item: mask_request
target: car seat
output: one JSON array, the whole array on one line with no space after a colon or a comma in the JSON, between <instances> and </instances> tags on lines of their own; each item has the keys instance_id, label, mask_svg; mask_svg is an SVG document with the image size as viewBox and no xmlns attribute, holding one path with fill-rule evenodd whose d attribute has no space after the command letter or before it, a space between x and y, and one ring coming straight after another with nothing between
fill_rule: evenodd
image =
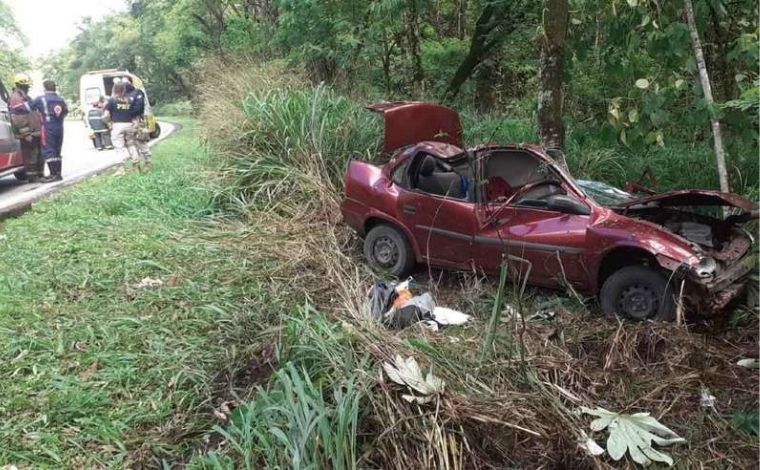
<instances>
[{"instance_id":1,"label":"car seat","mask_svg":"<svg viewBox=\"0 0 760 470\"><path fill-rule=\"evenodd\" d=\"M443 172L437 171L438 167L437 163L434 157L427 155L421 164L417 181L417 188L425 192L432 194L452 197L455 198L463 198L465 195L465 190L462 183L462 177L455 172L451 171Z\"/></svg>"},{"instance_id":2,"label":"car seat","mask_svg":"<svg viewBox=\"0 0 760 470\"><path fill-rule=\"evenodd\" d=\"M513 193L511 185L503 178L499 176L494 176L489 178L486 187L486 201L495 201L500 198L503 197L508 199Z\"/></svg>"}]
</instances>

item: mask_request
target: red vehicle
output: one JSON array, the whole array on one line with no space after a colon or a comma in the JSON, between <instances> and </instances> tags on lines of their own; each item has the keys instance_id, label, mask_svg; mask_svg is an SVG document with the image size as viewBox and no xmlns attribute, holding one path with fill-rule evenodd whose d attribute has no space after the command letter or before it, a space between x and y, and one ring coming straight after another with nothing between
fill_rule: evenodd
<instances>
[{"instance_id":1,"label":"red vehicle","mask_svg":"<svg viewBox=\"0 0 760 470\"><path fill-rule=\"evenodd\" d=\"M420 262L441 268L498 273L503 262L509 263L513 276L530 284L552 288L569 288L598 295L603 312L635 319L672 320L676 314L676 294L682 297L689 308L705 315L722 309L740 292L758 259L751 248L754 240L745 226L759 217L757 204L733 194L704 190L677 191L639 198L600 182L577 181L555 164L542 147L531 145L483 145L463 151L461 121L453 110L429 103L403 102L373 105L369 109L385 116L385 151L394 157L382 167L355 160L350 162L345 178L345 197L341 209L346 223L364 237L364 254L372 268L398 276L406 275ZM723 219L722 208L728 206L734 214Z\"/></svg>"},{"instance_id":2,"label":"red vehicle","mask_svg":"<svg viewBox=\"0 0 760 470\"><path fill-rule=\"evenodd\" d=\"M0 80L0 178L12 174L22 180L24 175L23 168L23 159L20 150L20 143L13 133L10 121L10 117L8 108L9 94Z\"/></svg>"}]
</instances>

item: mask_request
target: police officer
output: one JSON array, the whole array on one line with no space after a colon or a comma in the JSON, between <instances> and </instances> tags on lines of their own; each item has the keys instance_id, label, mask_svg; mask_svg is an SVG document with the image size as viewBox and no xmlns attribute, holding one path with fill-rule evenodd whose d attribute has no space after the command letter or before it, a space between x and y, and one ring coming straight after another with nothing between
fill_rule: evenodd
<instances>
[{"instance_id":1,"label":"police officer","mask_svg":"<svg viewBox=\"0 0 760 470\"><path fill-rule=\"evenodd\" d=\"M126 93L126 87L124 82L119 82L114 84L112 91L112 95L107 102L104 109L107 113L107 119L112 123L111 138L112 142L115 148L121 155L124 159L125 152L132 161L132 168L138 170L140 161L139 155L135 141L134 128L132 120L131 101Z\"/></svg>"},{"instance_id":2,"label":"police officer","mask_svg":"<svg viewBox=\"0 0 760 470\"><path fill-rule=\"evenodd\" d=\"M40 156L41 119L39 113L31 107L28 93L32 83L31 79L27 74L19 73L14 78L14 88L9 99L9 113L14 134L19 139L24 166L24 170L27 181L33 183L39 181L43 174L44 164Z\"/></svg>"},{"instance_id":3,"label":"police officer","mask_svg":"<svg viewBox=\"0 0 760 470\"><path fill-rule=\"evenodd\" d=\"M149 172L152 167L152 154L148 142L150 138L145 117L145 92L133 86L131 77L127 76L124 79L127 93L131 102L131 111L135 132L136 145L139 153L144 162L144 169Z\"/></svg>"},{"instance_id":4,"label":"police officer","mask_svg":"<svg viewBox=\"0 0 760 470\"><path fill-rule=\"evenodd\" d=\"M62 180L62 158L61 154L64 134L64 120L69 111L65 101L57 92L56 83L52 80L45 80L43 84L44 94L31 102L32 109L41 113L43 117L42 134L42 154L48 166L50 176L43 181L47 182Z\"/></svg>"}]
</instances>

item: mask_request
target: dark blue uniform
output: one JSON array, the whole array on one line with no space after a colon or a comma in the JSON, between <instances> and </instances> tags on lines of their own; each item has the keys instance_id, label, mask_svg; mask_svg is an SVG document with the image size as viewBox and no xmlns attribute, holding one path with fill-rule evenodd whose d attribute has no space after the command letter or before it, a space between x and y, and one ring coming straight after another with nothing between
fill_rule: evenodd
<instances>
[{"instance_id":1,"label":"dark blue uniform","mask_svg":"<svg viewBox=\"0 0 760 470\"><path fill-rule=\"evenodd\" d=\"M145 95L143 91L139 89L134 87L131 83L127 82L126 84L127 94L131 102L131 108L130 110L133 118L139 118L143 116L145 111Z\"/></svg>"},{"instance_id":2,"label":"dark blue uniform","mask_svg":"<svg viewBox=\"0 0 760 470\"><path fill-rule=\"evenodd\" d=\"M124 97L120 98L114 97L110 97L104 109L109 112L111 121L115 123L131 123L133 118L131 109L132 101L129 97Z\"/></svg>"},{"instance_id":3,"label":"dark blue uniform","mask_svg":"<svg viewBox=\"0 0 760 470\"><path fill-rule=\"evenodd\" d=\"M31 108L39 112L42 117L42 154L54 174L54 169L60 170L60 163L54 162L61 162L61 154L64 132L64 119L68 113L68 108L64 99L55 92L50 91L46 91L43 95L34 99L31 104ZM50 165L52 161L54 165Z\"/></svg>"}]
</instances>

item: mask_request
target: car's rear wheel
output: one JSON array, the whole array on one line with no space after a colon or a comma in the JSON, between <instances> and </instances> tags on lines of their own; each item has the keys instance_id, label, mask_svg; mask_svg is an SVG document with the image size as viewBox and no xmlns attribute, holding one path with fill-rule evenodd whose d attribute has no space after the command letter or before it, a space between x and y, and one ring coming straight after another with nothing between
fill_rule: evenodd
<instances>
[{"instance_id":1,"label":"car's rear wheel","mask_svg":"<svg viewBox=\"0 0 760 470\"><path fill-rule=\"evenodd\" d=\"M363 251L366 259L374 270L391 274L398 277L408 275L414 266L415 262L413 250L406 236L399 230L389 225L381 224L372 228L365 237Z\"/></svg>"},{"instance_id":2,"label":"car's rear wheel","mask_svg":"<svg viewBox=\"0 0 760 470\"><path fill-rule=\"evenodd\" d=\"M649 320L662 321L671 321L675 319L676 313L676 305L672 291L666 279L660 272L645 266L627 266L615 272L607 278L602 287L600 294L600 301L603 312L608 315L615 315L637 321Z\"/></svg>"},{"instance_id":3,"label":"car's rear wheel","mask_svg":"<svg viewBox=\"0 0 760 470\"><path fill-rule=\"evenodd\" d=\"M16 179L20 181L25 181L26 179L26 174L25 170L20 170L13 173L13 174Z\"/></svg>"}]
</instances>

